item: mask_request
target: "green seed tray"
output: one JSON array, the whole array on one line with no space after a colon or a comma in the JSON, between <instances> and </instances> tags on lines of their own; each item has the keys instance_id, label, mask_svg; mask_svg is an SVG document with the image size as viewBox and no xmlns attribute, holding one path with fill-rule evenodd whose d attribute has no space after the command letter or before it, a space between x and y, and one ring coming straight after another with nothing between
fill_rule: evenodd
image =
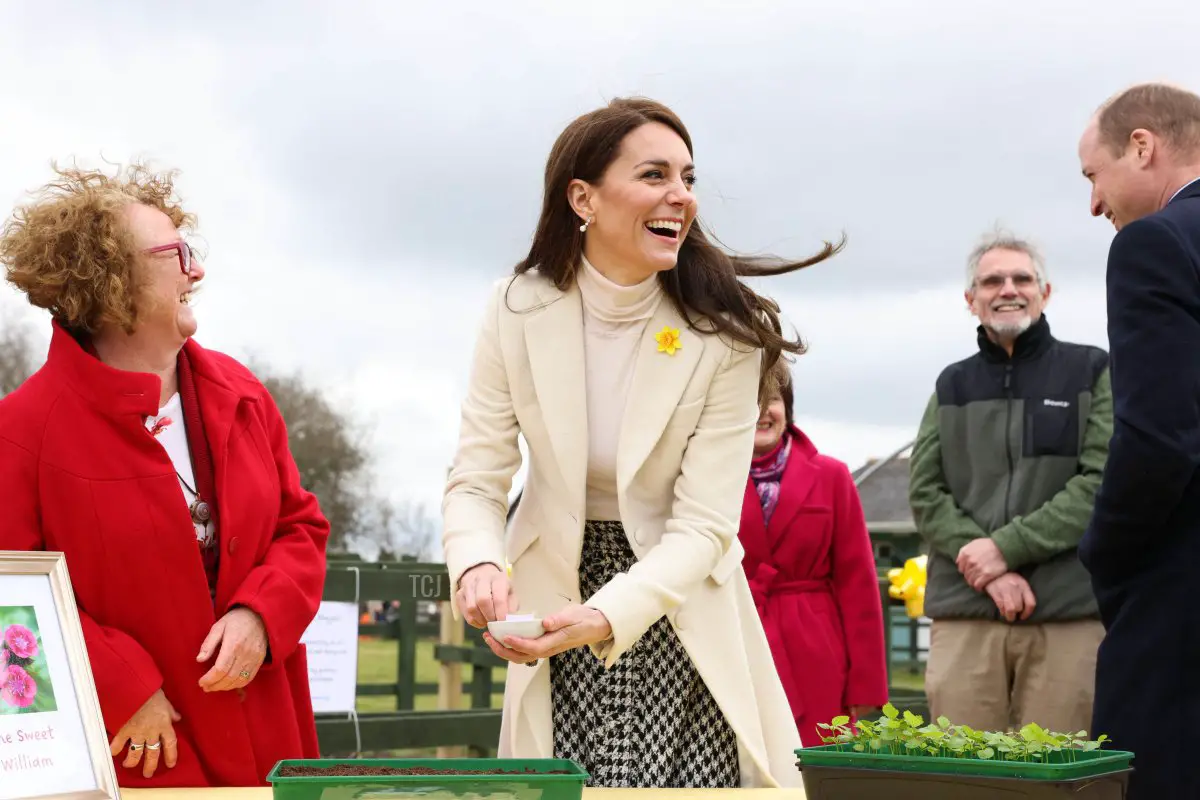
<instances>
[{"instance_id":1,"label":"green seed tray","mask_svg":"<svg viewBox=\"0 0 1200 800\"><path fill-rule=\"evenodd\" d=\"M421 798L425 800L464 798L483 800L581 800L583 787L590 775L573 761L558 759L507 759L450 758L442 759L303 759L279 761L266 778L272 786L274 800L393 800L397 798ZM342 764L357 767L411 768L497 771L506 770L534 770L527 774L391 775L349 775L282 776L279 772L286 766L329 767ZM567 774L551 774L561 769Z\"/></svg>"},{"instance_id":2,"label":"green seed tray","mask_svg":"<svg viewBox=\"0 0 1200 800\"><path fill-rule=\"evenodd\" d=\"M1080 751L1073 753L1074 762L1053 757L1048 761L1034 762L1008 761L970 757L958 758L847 751L838 749L838 745L822 745L795 750L802 771L805 766L832 767L955 775L965 775L1020 778L1039 780L1066 780L1096 776L1128 769L1134 754L1126 751L1110 750Z\"/></svg>"}]
</instances>

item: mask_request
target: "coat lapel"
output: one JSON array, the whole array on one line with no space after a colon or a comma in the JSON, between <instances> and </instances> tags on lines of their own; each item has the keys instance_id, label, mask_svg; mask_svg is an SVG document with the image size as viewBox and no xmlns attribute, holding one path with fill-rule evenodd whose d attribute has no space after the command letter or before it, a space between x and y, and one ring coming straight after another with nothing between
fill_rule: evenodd
<instances>
[{"instance_id":1,"label":"coat lapel","mask_svg":"<svg viewBox=\"0 0 1200 800\"><path fill-rule=\"evenodd\" d=\"M648 323L638 347L632 383L626 401L618 445L617 464L617 486L619 494L624 494L640 467L659 439L700 359L704 348L704 340L689 329L668 297L664 296ZM678 330L682 346L672 354L659 351L655 335L666 327Z\"/></svg>"},{"instance_id":2,"label":"coat lapel","mask_svg":"<svg viewBox=\"0 0 1200 800\"><path fill-rule=\"evenodd\" d=\"M771 553L776 552L780 544L786 540L786 534L792 522L806 502L815 485L818 472L814 467L811 461L814 450L806 436L794 428L791 432L792 438L792 447L782 475L778 502L767 529L767 540Z\"/></svg>"},{"instance_id":3,"label":"coat lapel","mask_svg":"<svg viewBox=\"0 0 1200 800\"><path fill-rule=\"evenodd\" d=\"M766 524L761 502L753 479L748 479L744 495L739 536L749 561L756 563L767 561L769 556Z\"/></svg>"},{"instance_id":4,"label":"coat lapel","mask_svg":"<svg viewBox=\"0 0 1200 800\"><path fill-rule=\"evenodd\" d=\"M211 364L206 351L193 343L189 343L188 352L195 375L197 399L201 418L211 454L217 501L217 546L222 549L218 557L216 597L216 610L221 611L238 587L229 583L231 579L226 568L228 548L237 528L233 521L236 517L236 509L230 509L220 501L229 494L230 471L229 466L230 441L242 396Z\"/></svg>"},{"instance_id":5,"label":"coat lapel","mask_svg":"<svg viewBox=\"0 0 1200 800\"><path fill-rule=\"evenodd\" d=\"M572 505L582 511L585 505L588 438L586 403L586 379L581 296L578 287L573 284L565 293L551 287L538 290L546 306L526 323L524 330L533 383L547 431Z\"/></svg>"}]
</instances>

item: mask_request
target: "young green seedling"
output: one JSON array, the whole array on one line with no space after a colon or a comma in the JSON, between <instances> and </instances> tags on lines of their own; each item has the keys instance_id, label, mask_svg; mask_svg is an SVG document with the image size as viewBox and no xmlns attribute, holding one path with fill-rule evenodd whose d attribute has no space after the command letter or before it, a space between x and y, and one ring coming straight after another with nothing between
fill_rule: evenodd
<instances>
[{"instance_id":1,"label":"young green seedling","mask_svg":"<svg viewBox=\"0 0 1200 800\"><path fill-rule=\"evenodd\" d=\"M842 750L900 755L926 755L945 758L973 758L991 760L1054 763L1070 763L1076 761L1078 753L1095 751L1109 740L1106 734L1089 741L1087 731L1065 734L1049 731L1034 723L1027 724L1018 731L977 731L965 725L956 725L944 716L927 725L922 717L907 710L902 714L889 702L877 720L859 720L851 727L849 716L841 715L817 726L823 731L822 741Z\"/></svg>"}]
</instances>

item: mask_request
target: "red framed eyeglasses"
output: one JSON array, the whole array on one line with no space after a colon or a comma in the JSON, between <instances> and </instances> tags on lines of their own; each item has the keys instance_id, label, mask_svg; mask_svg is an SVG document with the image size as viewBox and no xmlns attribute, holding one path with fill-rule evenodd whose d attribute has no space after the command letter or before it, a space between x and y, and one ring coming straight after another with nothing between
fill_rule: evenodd
<instances>
[{"instance_id":1,"label":"red framed eyeglasses","mask_svg":"<svg viewBox=\"0 0 1200 800\"><path fill-rule=\"evenodd\" d=\"M175 250L177 254L181 270L183 274L190 277L192 273L192 266L195 255L193 249L189 243L181 240L167 244L154 247L141 251L146 254L155 254Z\"/></svg>"}]
</instances>

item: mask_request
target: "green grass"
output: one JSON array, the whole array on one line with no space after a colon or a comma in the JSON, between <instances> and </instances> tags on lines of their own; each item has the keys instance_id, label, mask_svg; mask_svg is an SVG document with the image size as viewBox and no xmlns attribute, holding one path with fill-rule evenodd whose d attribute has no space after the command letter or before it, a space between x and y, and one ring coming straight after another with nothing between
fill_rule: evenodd
<instances>
[{"instance_id":1,"label":"green grass","mask_svg":"<svg viewBox=\"0 0 1200 800\"><path fill-rule=\"evenodd\" d=\"M891 686L896 688L920 691L924 691L924 675L922 671L914 674L906 668L894 668L891 674Z\"/></svg>"},{"instance_id":2,"label":"green grass","mask_svg":"<svg viewBox=\"0 0 1200 800\"><path fill-rule=\"evenodd\" d=\"M397 679L399 644L397 640L377 639L359 640L357 681L361 684L394 683ZM416 682L421 683L437 683L440 665L433 656L434 641L421 640L417 642L416 663ZM377 713L397 710L395 696L368 696L356 698L356 709L361 713ZM424 749L373 751L362 755L377 758L434 758L438 752L434 747ZM495 668L493 672L493 686L492 707L498 709L502 706L502 690L505 672L504 668ZM437 694L416 695L414 706L417 711L437 710ZM461 708L470 708L470 685L464 685ZM462 664L461 672L464 682L470 680L472 668Z\"/></svg>"},{"instance_id":3,"label":"green grass","mask_svg":"<svg viewBox=\"0 0 1200 800\"><path fill-rule=\"evenodd\" d=\"M394 683L397 679L398 640L359 640L358 680L359 684ZM434 642L429 640L418 641L416 659L416 679L418 683L437 683L440 666L433 656ZM393 696L370 696L357 698L356 709L361 713L396 711L396 702ZM892 670L891 686L901 689L924 690L924 677L922 673L912 674L907 668L899 667ZM495 668L493 674L494 690L492 708L502 707L502 690L505 673L504 668ZM415 702L415 710L437 710L437 694L417 695ZM471 667L462 664L461 673L464 684L471 680ZM462 708L469 708L469 685L464 685Z\"/></svg>"},{"instance_id":4,"label":"green grass","mask_svg":"<svg viewBox=\"0 0 1200 800\"><path fill-rule=\"evenodd\" d=\"M373 639L359 641L358 680L359 684L393 683L397 681L398 652L399 644L397 640ZM433 656L434 641L422 640L417 642L416 665L416 682L421 683L437 683L440 666ZM359 713L377 713L397 710L395 696L369 696L357 698L356 706ZM901 667L892 670L891 686L896 689L924 690L924 677L922 673L912 674L907 668ZM413 758L420 757L434 757L436 750L432 749L375 752L368 754L374 757ZM494 668L492 707L498 709L502 707L502 692L505 668ZM415 710L437 710L437 694L428 694L415 697ZM471 667L464 665L460 667L464 686L461 708L468 708L470 704L470 689L467 683L471 677Z\"/></svg>"},{"instance_id":5,"label":"green grass","mask_svg":"<svg viewBox=\"0 0 1200 800\"><path fill-rule=\"evenodd\" d=\"M397 681L397 673L399 641L381 639L377 640L359 640L358 680L359 684L393 683ZM416 682L421 683L437 683L440 666L433 656L434 642L427 640L417 642L416 663ZM377 713L397 710L395 696L369 696L357 698L356 707L360 713ZM493 686L497 691L493 694L492 708L500 708L502 704L502 693L505 671L502 667L493 670ZM416 710L437 710L437 694L417 695L414 705ZM467 665L461 665L462 679L466 682L470 681L472 669ZM464 686L462 708L468 708L470 700L469 686Z\"/></svg>"}]
</instances>

